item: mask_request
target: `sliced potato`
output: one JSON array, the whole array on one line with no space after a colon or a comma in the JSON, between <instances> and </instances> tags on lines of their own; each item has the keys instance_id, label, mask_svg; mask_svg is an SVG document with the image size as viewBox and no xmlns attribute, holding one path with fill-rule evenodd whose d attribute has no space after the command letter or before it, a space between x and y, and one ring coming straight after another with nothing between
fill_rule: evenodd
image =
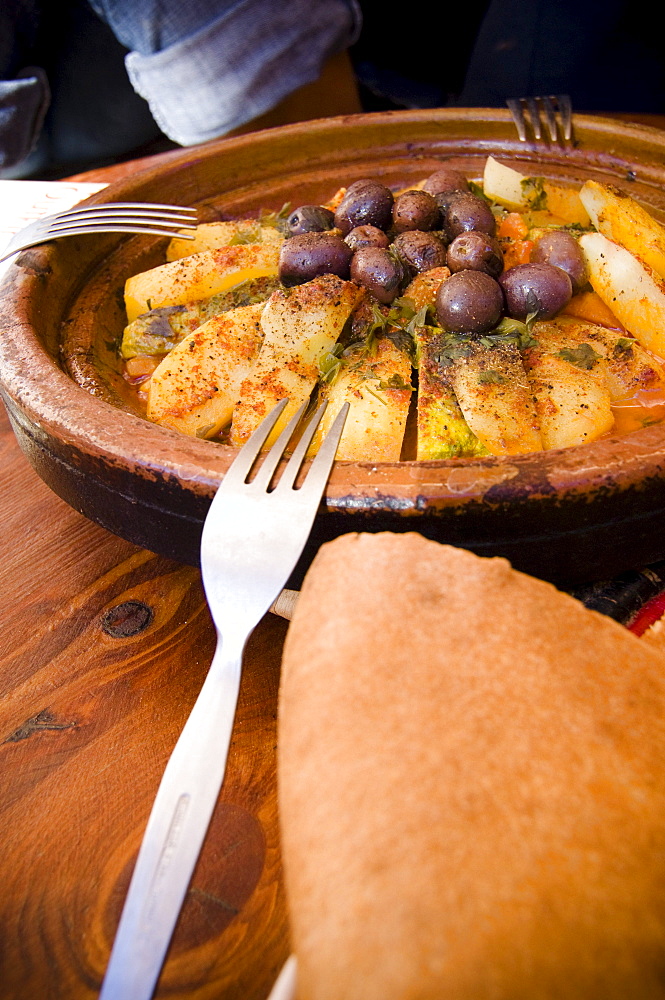
<instances>
[{"instance_id":1,"label":"sliced potato","mask_svg":"<svg viewBox=\"0 0 665 1000\"><path fill-rule=\"evenodd\" d=\"M543 447L533 399L528 380L518 349L510 344L486 346L478 341L467 341L464 350L457 351L451 361L448 376L468 426L491 454L500 455L540 451Z\"/></svg>"},{"instance_id":2,"label":"sliced potato","mask_svg":"<svg viewBox=\"0 0 665 1000\"><path fill-rule=\"evenodd\" d=\"M165 354L187 335L214 316L242 306L265 302L269 296L280 284L277 276L263 276L235 284L225 291L208 298L180 305L161 307L142 314L124 328L120 351L121 355L125 360L140 354Z\"/></svg>"},{"instance_id":3,"label":"sliced potato","mask_svg":"<svg viewBox=\"0 0 665 1000\"><path fill-rule=\"evenodd\" d=\"M661 278L665 279L665 228L646 211L640 204L627 194L616 187L589 180L581 187L580 196L596 229L604 235L636 255L655 271Z\"/></svg>"},{"instance_id":4,"label":"sliced potato","mask_svg":"<svg viewBox=\"0 0 665 1000\"><path fill-rule=\"evenodd\" d=\"M290 399L264 447L269 447L301 403L308 399L320 375L319 364L323 356L331 352L350 314L364 294L357 285L329 273L294 288L274 292L265 306L261 321L265 336L257 361L241 388L240 399L233 413L230 441L235 446L242 445L267 413L283 398Z\"/></svg>"},{"instance_id":5,"label":"sliced potato","mask_svg":"<svg viewBox=\"0 0 665 1000\"><path fill-rule=\"evenodd\" d=\"M275 227L262 224L259 220L250 219L237 221L224 221L200 224L196 228L193 239L174 237L169 243L166 254L166 260L171 261L207 250L231 245L254 244L266 244L281 245L284 238Z\"/></svg>"},{"instance_id":6,"label":"sliced potato","mask_svg":"<svg viewBox=\"0 0 665 1000\"><path fill-rule=\"evenodd\" d=\"M260 277L278 275L279 246L254 244L228 247L204 251L181 259L169 262L129 278L125 285L125 304L129 323L150 310L164 306L185 304L210 297L228 290L234 285Z\"/></svg>"},{"instance_id":7,"label":"sliced potato","mask_svg":"<svg viewBox=\"0 0 665 1000\"><path fill-rule=\"evenodd\" d=\"M417 460L438 460L459 457L470 457L489 454L488 450L470 429L464 417L450 383L446 380L439 357L440 336L433 335L429 327L417 330L418 362L417 432Z\"/></svg>"},{"instance_id":8,"label":"sliced potato","mask_svg":"<svg viewBox=\"0 0 665 1000\"><path fill-rule=\"evenodd\" d=\"M537 322L532 329L538 344L538 351L568 360L577 370L581 370L601 383L608 391L613 402L630 398L645 392L662 391L665 387L665 368L633 338L590 322L561 315L552 320ZM526 354L527 359L533 353L531 349Z\"/></svg>"},{"instance_id":9,"label":"sliced potato","mask_svg":"<svg viewBox=\"0 0 665 1000\"><path fill-rule=\"evenodd\" d=\"M260 320L264 305L260 303L235 309L212 318L183 339L159 364L149 381L147 417L152 421L193 436L208 438L218 434L230 421L234 407L239 397L240 385L249 372L258 354L263 335Z\"/></svg>"},{"instance_id":10,"label":"sliced potato","mask_svg":"<svg viewBox=\"0 0 665 1000\"><path fill-rule=\"evenodd\" d=\"M483 189L486 196L512 210L544 209L564 222L570 224L575 223L588 228L590 221L588 213L580 198L578 191L543 178L527 176L489 156L485 164L483 180Z\"/></svg>"},{"instance_id":11,"label":"sliced potato","mask_svg":"<svg viewBox=\"0 0 665 1000\"><path fill-rule=\"evenodd\" d=\"M589 443L610 430L614 423L610 394L603 384L588 372L557 356L526 351L524 362L535 400L543 448L547 450Z\"/></svg>"},{"instance_id":12,"label":"sliced potato","mask_svg":"<svg viewBox=\"0 0 665 1000\"><path fill-rule=\"evenodd\" d=\"M315 438L313 451L317 450L323 436L327 433L342 405L348 401L350 407L336 456L338 460L355 461L399 461L412 392L410 384L412 369L410 358L387 337L377 340L375 353L369 354L361 348L357 352L346 355L340 371L333 383L324 387L322 395L328 404Z\"/></svg>"},{"instance_id":13,"label":"sliced potato","mask_svg":"<svg viewBox=\"0 0 665 1000\"><path fill-rule=\"evenodd\" d=\"M590 282L593 288L624 326L646 348L661 357L665 357L665 282L651 267L628 250L599 233L586 233L579 240L587 262Z\"/></svg>"}]
</instances>

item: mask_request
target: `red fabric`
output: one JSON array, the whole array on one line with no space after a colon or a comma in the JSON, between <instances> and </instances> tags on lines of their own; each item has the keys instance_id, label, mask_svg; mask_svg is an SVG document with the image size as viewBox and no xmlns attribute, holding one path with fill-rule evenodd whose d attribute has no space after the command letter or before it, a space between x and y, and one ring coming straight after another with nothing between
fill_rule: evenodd
<instances>
[{"instance_id":1,"label":"red fabric","mask_svg":"<svg viewBox=\"0 0 665 1000\"><path fill-rule=\"evenodd\" d=\"M635 635L641 636L645 631L665 614L665 591L653 598L645 604L628 627Z\"/></svg>"}]
</instances>

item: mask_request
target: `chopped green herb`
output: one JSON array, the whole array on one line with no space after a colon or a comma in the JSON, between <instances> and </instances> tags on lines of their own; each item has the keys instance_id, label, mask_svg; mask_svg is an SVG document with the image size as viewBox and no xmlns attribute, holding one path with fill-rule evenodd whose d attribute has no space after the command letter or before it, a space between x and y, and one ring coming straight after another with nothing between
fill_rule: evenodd
<instances>
[{"instance_id":1,"label":"chopped green herb","mask_svg":"<svg viewBox=\"0 0 665 1000\"><path fill-rule=\"evenodd\" d=\"M632 349L634 345L633 339L621 337L617 341L614 346L613 355L616 358L622 355L627 355L632 352Z\"/></svg>"},{"instance_id":2,"label":"chopped green herb","mask_svg":"<svg viewBox=\"0 0 665 1000\"><path fill-rule=\"evenodd\" d=\"M526 202L529 208L535 211L547 209L547 195L544 186L544 177L526 177L521 181L521 185Z\"/></svg>"},{"instance_id":3,"label":"chopped green herb","mask_svg":"<svg viewBox=\"0 0 665 1000\"><path fill-rule=\"evenodd\" d=\"M590 344L584 343L575 348L563 348L555 355L581 369L588 370L592 369L601 359L601 355L596 352Z\"/></svg>"},{"instance_id":4,"label":"chopped green herb","mask_svg":"<svg viewBox=\"0 0 665 1000\"><path fill-rule=\"evenodd\" d=\"M318 366L321 380L331 385L339 375L343 362L341 356L343 351L343 347L340 343L336 343L329 352L324 353L319 360Z\"/></svg>"},{"instance_id":5,"label":"chopped green herb","mask_svg":"<svg viewBox=\"0 0 665 1000\"><path fill-rule=\"evenodd\" d=\"M395 389L413 391L413 387L410 383L405 381L399 374L395 373L386 380L379 381L379 388L384 390L391 389Z\"/></svg>"},{"instance_id":6,"label":"chopped green herb","mask_svg":"<svg viewBox=\"0 0 665 1000\"><path fill-rule=\"evenodd\" d=\"M494 370L484 370L479 373L478 378L479 384L505 384L509 380L500 371Z\"/></svg>"},{"instance_id":7,"label":"chopped green herb","mask_svg":"<svg viewBox=\"0 0 665 1000\"><path fill-rule=\"evenodd\" d=\"M482 185L474 181L469 181L469 191L475 195L481 198L488 203L491 203L491 199L486 195L482 186Z\"/></svg>"}]
</instances>

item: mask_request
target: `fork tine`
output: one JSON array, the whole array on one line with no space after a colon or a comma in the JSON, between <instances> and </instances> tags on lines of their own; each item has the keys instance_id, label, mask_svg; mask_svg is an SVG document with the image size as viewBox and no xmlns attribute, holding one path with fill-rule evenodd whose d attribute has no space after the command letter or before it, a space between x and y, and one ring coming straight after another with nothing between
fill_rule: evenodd
<instances>
[{"instance_id":1,"label":"fork tine","mask_svg":"<svg viewBox=\"0 0 665 1000\"><path fill-rule=\"evenodd\" d=\"M518 133L520 141L525 142L527 138L525 121L521 104L519 100L515 99L508 99L506 103L509 109Z\"/></svg>"},{"instance_id":2,"label":"fork tine","mask_svg":"<svg viewBox=\"0 0 665 1000\"><path fill-rule=\"evenodd\" d=\"M129 216L110 216L104 219L96 218L88 220L56 220L47 228L42 230L52 238L54 234L65 235L78 231L89 232L102 231L114 231L114 227L138 227L147 231L157 228L168 228L179 233L181 225L184 229L194 228L191 224L182 224L173 220L154 218L133 218Z\"/></svg>"},{"instance_id":3,"label":"fork tine","mask_svg":"<svg viewBox=\"0 0 665 1000\"><path fill-rule=\"evenodd\" d=\"M531 123L535 138L540 141L542 137L541 126L539 111L537 101L531 97L523 99L529 112Z\"/></svg>"},{"instance_id":4,"label":"fork tine","mask_svg":"<svg viewBox=\"0 0 665 1000\"><path fill-rule=\"evenodd\" d=\"M101 233L118 232L172 236L182 237L184 239L194 239L194 235L185 234L179 229L174 228L167 223L163 225L158 224L148 225L138 222L121 222L119 223L109 223L97 225L85 223L69 227L60 227L44 230L42 234L34 237L31 241L30 246L69 236Z\"/></svg>"},{"instance_id":5,"label":"fork tine","mask_svg":"<svg viewBox=\"0 0 665 1000\"><path fill-rule=\"evenodd\" d=\"M282 399L250 436L238 453L222 481L221 489L225 484L229 485L241 483L245 480L258 456L261 449L288 403L288 399Z\"/></svg>"},{"instance_id":6,"label":"fork tine","mask_svg":"<svg viewBox=\"0 0 665 1000\"><path fill-rule=\"evenodd\" d=\"M302 486L298 492L306 497L309 492L320 493L327 479L334 461L348 412L350 407L347 401L342 406L325 437L312 463ZM305 446L307 448L316 428L316 423Z\"/></svg>"},{"instance_id":7,"label":"fork tine","mask_svg":"<svg viewBox=\"0 0 665 1000\"><path fill-rule=\"evenodd\" d=\"M190 219L196 219L196 210L183 207L142 203L110 203L106 204L75 208L58 214L54 218L65 219L77 219L104 218L129 214L133 217L147 218Z\"/></svg>"},{"instance_id":8,"label":"fork tine","mask_svg":"<svg viewBox=\"0 0 665 1000\"><path fill-rule=\"evenodd\" d=\"M556 143L557 137L557 123L555 115L554 104L556 98L552 96L540 98L543 110L546 118L549 135L551 141Z\"/></svg>"},{"instance_id":9,"label":"fork tine","mask_svg":"<svg viewBox=\"0 0 665 1000\"><path fill-rule=\"evenodd\" d=\"M569 95L564 94L562 95L557 95L557 101L562 118L564 136L567 141L571 141L572 137L572 103Z\"/></svg>"},{"instance_id":10,"label":"fork tine","mask_svg":"<svg viewBox=\"0 0 665 1000\"><path fill-rule=\"evenodd\" d=\"M293 453L279 481L277 488L289 488L293 485L319 424L327 407L327 401L324 401L314 414L307 424Z\"/></svg>"},{"instance_id":11,"label":"fork tine","mask_svg":"<svg viewBox=\"0 0 665 1000\"><path fill-rule=\"evenodd\" d=\"M253 482L254 487L261 492L267 490L273 474L307 407L309 401L305 401L297 410L282 431L268 452Z\"/></svg>"}]
</instances>

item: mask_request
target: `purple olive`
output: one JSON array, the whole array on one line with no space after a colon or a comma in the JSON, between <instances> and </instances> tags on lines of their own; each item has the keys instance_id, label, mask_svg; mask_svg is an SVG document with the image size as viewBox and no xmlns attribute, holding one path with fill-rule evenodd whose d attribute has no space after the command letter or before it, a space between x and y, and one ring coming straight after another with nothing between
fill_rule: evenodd
<instances>
[{"instance_id":1,"label":"purple olive","mask_svg":"<svg viewBox=\"0 0 665 1000\"><path fill-rule=\"evenodd\" d=\"M375 247L386 248L390 245L388 237L384 231L374 226L368 225L363 225L353 229L345 236L345 241L350 248L354 251L367 247Z\"/></svg>"},{"instance_id":2,"label":"purple olive","mask_svg":"<svg viewBox=\"0 0 665 1000\"><path fill-rule=\"evenodd\" d=\"M444 205L442 212L442 228L450 242L462 232L473 230L484 232L492 236L496 234L496 221L489 205L483 198L470 192L461 192L452 195ZM439 198L446 199L445 194Z\"/></svg>"},{"instance_id":3,"label":"purple olive","mask_svg":"<svg viewBox=\"0 0 665 1000\"><path fill-rule=\"evenodd\" d=\"M342 278L348 278L352 252L340 236L329 232L310 232L293 236L284 242L280 250L279 265L279 281L288 288L306 282L318 276L328 273L335 274Z\"/></svg>"},{"instance_id":4,"label":"purple olive","mask_svg":"<svg viewBox=\"0 0 665 1000\"><path fill-rule=\"evenodd\" d=\"M391 303L398 293L405 276L401 263L388 250L381 248L369 247L358 250L353 256L350 269L350 275L352 280L362 285L380 302L386 304Z\"/></svg>"},{"instance_id":5,"label":"purple olive","mask_svg":"<svg viewBox=\"0 0 665 1000\"><path fill-rule=\"evenodd\" d=\"M528 263L518 265L504 272L499 280L505 296L507 314L514 318L523 321L531 314L539 319L551 319L568 303L572 295L572 284L569 275L559 267L546 263Z\"/></svg>"},{"instance_id":6,"label":"purple olive","mask_svg":"<svg viewBox=\"0 0 665 1000\"><path fill-rule=\"evenodd\" d=\"M477 333L487 332L495 327L501 319L504 304L502 291L498 282L483 271L464 270L453 274L439 286L436 296L436 309L439 322L446 331Z\"/></svg>"},{"instance_id":7,"label":"purple olive","mask_svg":"<svg viewBox=\"0 0 665 1000\"><path fill-rule=\"evenodd\" d=\"M568 232L561 230L550 230L535 241L530 257L532 263L547 263L557 266L566 272L570 277L574 293L581 291L587 282L587 276L584 256L576 238Z\"/></svg>"},{"instance_id":8,"label":"purple olive","mask_svg":"<svg viewBox=\"0 0 665 1000\"><path fill-rule=\"evenodd\" d=\"M334 225L334 213L321 205L303 205L290 214L287 220L287 231L289 236L298 235L307 232L320 232L332 229Z\"/></svg>"},{"instance_id":9,"label":"purple olive","mask_svg":"<svg viewBox=\"0 0 665 1000\"><path fill-rule=\"evenodd\" d=\"M395 238L392 245L394 250L405 265L413 272L421 272L446 265L446 247L434 233L414 230L401 233Z\"/></svg>"},{"instance_id":10,"label":"purple olive","mask_svg":"<svg viewBox=\"0 0 665 1000\"><path fill-rule=\"evenodd\" d=\"M471 230L462 233L451 242L447 250L446 263L453 274L464 269L483 271L496 279L504 269L504 259L501 245L496 238L475 230Z\"/></svg>"},{"instance_id":11,"label":"purple olive","mask_svg":"<svg viewBox=\"0 0 665 1000\"><path fill-rule=\"evenodd\" d=\"M452 167L442 167L429 176L422 186L423 190L433 195L447 192L468 190L469 185L468 181L462 172Z\"/></svg>"},{"instance_id":12,"label":"purple olive","mask_svg":"<svg viewBox=\"0 0 665 1000\"><path fill-rule=\"evenodd\" d=\"M355 182L347 190L334 215L335 226L345 235L357 226L371 225L383 230L388 229L392 220L392 209L394 200L392 192L378 181L367 180Z\"/></svg>"},{"instance_id":13,"label":"purple olive","mask_svg":"<svg viewBox=\"0 0 665 1000\"><path fill-rule=\"evenodd\" d=\"M425 191L417 190L409 190L398 195L394 202L392 210L393 227L398 233L415 230L428 231L438 227L440 220L440 210L433 196Z\"/></svg>"}]
</instances>

